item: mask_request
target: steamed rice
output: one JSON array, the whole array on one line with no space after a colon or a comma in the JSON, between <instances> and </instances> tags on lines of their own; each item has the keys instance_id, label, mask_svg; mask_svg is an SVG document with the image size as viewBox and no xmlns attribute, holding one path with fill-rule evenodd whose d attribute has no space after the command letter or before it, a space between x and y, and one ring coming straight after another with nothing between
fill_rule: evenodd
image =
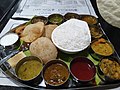
<instances>
[{"instance_id":1,"label":"steamed rice","mask_svg":"<svg viewBox=\"0 0 120 90\"><path fill-rule=\"evenodd\" d=\"M55 29L52 34L53 34L52 37L53 41L55 42L57 46L63 48L61 49L72 50L82 50L89 46L89 45L91 42L91 37L89 29L87 23L83 21L75 19L71 19L66 22L62 24Z\"/></svg>"}]
</instances>

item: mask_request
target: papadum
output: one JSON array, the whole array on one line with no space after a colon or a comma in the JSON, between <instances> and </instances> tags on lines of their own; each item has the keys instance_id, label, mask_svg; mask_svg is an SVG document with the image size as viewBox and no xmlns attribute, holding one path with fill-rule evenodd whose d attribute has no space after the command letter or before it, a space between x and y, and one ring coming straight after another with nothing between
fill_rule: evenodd
<instances>
[{"instance_id":1,"label":"papadum","mask_svg":"<svg viewBox=\"0 0 120 90\"><path fill-rule=\"evenodd\" d=\"M98 9L101 15L105 21L114 26L120 28L120 0L97 0L97 3Z\"/></svg>"}]
</instances>

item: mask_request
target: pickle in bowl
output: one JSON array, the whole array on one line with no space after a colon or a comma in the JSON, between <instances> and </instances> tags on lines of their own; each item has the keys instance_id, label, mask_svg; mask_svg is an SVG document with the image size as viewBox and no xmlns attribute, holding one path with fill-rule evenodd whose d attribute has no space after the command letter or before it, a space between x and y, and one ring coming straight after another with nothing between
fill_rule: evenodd
<instances>
[{"instance_id":1,"label":"pickle in bowl","mask_svg":"<svg viewBox=\"0 0 120 90\"><path fill-rule=\"evenodd\" d=\"M62 23L64 21L64 17L60 14L59 14L55 13L57 14L52 14L48 16L48 21L53 24L58 24L58 25Z\"/></svg>"},{"instance_id":2,"label":"pickle in bowl","mask_svg":"<svg viewBox=\"0 0 120 90\"><path fill-rule=\"evenodd\" d=\"M48 18L44 16L36 16L32 18L31 21L32 24L39 22L43 22L45 24L49 23L48 22Z\"/></svg>"},{"instance_id":3,"label":"pickle in bowl","mask_svg":"<svg viewBox=\"0 0 120 90\"><path fill-rule=\"evenodd\" d=\"M81 18L81 20L85 21L90 25L96 25L98 22L97 18L95 16L89 15L82 15Z\"/></svg>"},{"instance_id":4,"label":"pickle in bowl","mask_svg":"<svg viewBox=\"0 0 120 90\"><path fill-rule=\"evenodd\" d=\"M95 39L95 38L99 38L103 36L103 33L101 28L99 27L101 26L91 25L89 27L90 29L91 37Z\"/></svg>"},{"instance_id":5,"label":"pickle in bowl","mask_svg":"<svg viewBox=\"0 0 120 90\"><path fill-rule=\"evenodd\" d=\"M73 18L76 19L80 19L80 15L76 13L66 13L64 16L65 20L68 20Z\"/></svg>"}]
</instances>

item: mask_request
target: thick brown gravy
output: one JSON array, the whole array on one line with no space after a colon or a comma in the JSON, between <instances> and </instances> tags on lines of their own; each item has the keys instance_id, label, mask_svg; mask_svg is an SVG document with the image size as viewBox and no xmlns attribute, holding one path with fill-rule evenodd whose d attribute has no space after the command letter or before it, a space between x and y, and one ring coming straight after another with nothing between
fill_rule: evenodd
<instances>
[{"instance_id":1,"label":"thick brown gravy","mask_svg":"<svg viewBox=\"0 0 120 90\"><path fill-rule=\"evenodd\" d=\"M44 78L47 83L53 85L61 85L62 84L68 79L69 73L68 69L64 66L62 64L56 63L57 64L53 64L46 69L44 73Z\"/></svg>"}]
</instances>

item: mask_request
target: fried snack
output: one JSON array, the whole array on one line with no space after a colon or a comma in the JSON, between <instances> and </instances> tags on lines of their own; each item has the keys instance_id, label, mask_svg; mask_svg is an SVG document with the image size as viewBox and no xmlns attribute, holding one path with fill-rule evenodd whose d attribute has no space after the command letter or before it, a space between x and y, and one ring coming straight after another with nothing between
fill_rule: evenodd
<instances>
[{"instance_id":1,"label":"fried snack","mask_svg":"<svg viewBox=\"0 0 120 90\"><path fill-rule=\"evenodd\" d=\"M53 59L56 59L57 55L57 53L58 53L56 48L49 38L45 37L41 37L39 38L33 42L31 43L29 48L31 53L33 56L37 56L37 57L42 59L44 64L49 61Z\"/></svg>"},{"instance_id":2,"label":"fried snack","mask_svg":"<svg viewBox=\"0 0 120 90\"><path fill-rule=\"evenodd\" d=\"M45 34L44 32L45 37L49 38L50 40L51 38L52 31L59 25L50 24L48 25L46 25L45 28Z\"/></svg>"},{"instance_id":3,"label":"fried snack","mask_svg":"<svg viewBox=\"0 0 120 90\"><path fill-rule=\"evenodd\" d=\"M22 58L26 57L26 56L23 52L22 50L21 52L20 52L14 56L12 57L7 61L11 66L12 67L14 68L16 65Z\"/></svg>"},{"instance_id":4,"label":"fried snack","mask_svg":"<svg viewBox=\"0 0 120 90\"><path fill-rule=\"evenodd\" d=\"M12 29L12 31L13 31L19 35L21 35L21 34L25 28L26 26L25 22L24 24L22 24Z\"/></svg>"},{"instance_id":5,"label":"fried snack","mask_svg":"<svg viewBox=\"0 0 120 90\"><path fill-rule=\"evenodd\" d=\"M113 79L119 79L120 81L120 64L114 60L109 59L105 58L104 60L103 58L100 64L100 67L103 73Z\"/></svg>"},{"instance_id":6,"label":"fried snack","mask_svg":"<svg viewBox=\"0 0 120 90\"><path fill-rule=\"evenodd\" d=\"M21 35L21 40L25 41L26 42L32 42L38 38L43 34L44 30L44 23L42 22L38 22L34 24L27 25Z\"/></svg>"},{"instance_id":7,"label":"fried snack","mask_svg":"<svg viewBox=\"0 0 120 90\"><path fill-rule=\"evenodd\" d=\"M26 26L27 25L23 24L15 28L15 34L16 32L19 36L21 34Z\"/></svg>"}]
</instances>

